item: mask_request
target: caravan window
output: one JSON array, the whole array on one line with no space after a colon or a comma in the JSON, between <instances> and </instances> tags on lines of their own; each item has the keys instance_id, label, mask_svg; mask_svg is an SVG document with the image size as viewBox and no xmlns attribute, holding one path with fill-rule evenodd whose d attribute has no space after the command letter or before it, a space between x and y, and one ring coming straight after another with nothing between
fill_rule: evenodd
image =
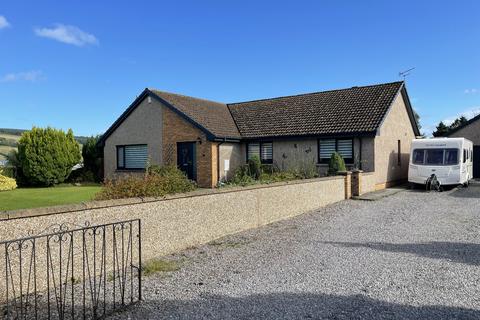
<instances>
[{"instance_id":1,"label":"caravan window","mask_svg":"<svg viewBox=\"0 0 480 320\"><path fill-rule=\"evenodd\" d=\"M445 160L444 164L447 165L453 165L458 164L458 150L456 149L445 149Z\"/></svg>"},{"instance_id":2,"label":"caravan window","mask_svg":"<svg viewBox=\"0 0 480 320\"><path fill-rule=\"evenodd\" d=\"M421 149L415 149L413 152L412 163L415 164L423 164L424 162L424 158L425 150Z\"/></svg>"},{"instance_id":3,"label":"caravan window","mask_svg":"<svg viewBox=\"0 0 480 320\"><path fill-rule=\"evenodd\" d=\"M442 149L426 149L426 151L425 164L430 165L442 165L443 163L444 150Z\"/></svg>"},{"instance_id":4,"label":"caravan window","mask_svg":"<svg viewBox=\"0 0 480 320\"><path fill-rule=\"evenodd\" d=\"M419 165L455 165L459 163L459 149L414 149L412 157L412 163Z\"/></svg>"}]
</instances>

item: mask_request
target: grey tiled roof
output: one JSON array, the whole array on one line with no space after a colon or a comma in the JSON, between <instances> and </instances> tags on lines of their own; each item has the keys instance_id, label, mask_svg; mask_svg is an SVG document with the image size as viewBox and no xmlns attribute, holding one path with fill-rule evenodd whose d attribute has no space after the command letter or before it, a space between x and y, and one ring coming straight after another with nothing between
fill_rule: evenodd
<instances>
[{"instance_id":1,"label":"grey tiled roof","mask_svg":"<svg viewBox=\"0 0 480 320\"><path fill-rule=\"evenodd\" d=\"M307 135L352 134L374 132L380 125L390 105L403 85L403 81L390 83L328 91L269 99L229 104L228 106L242 138L253 138Z\"/></svg>"}]
</instances>

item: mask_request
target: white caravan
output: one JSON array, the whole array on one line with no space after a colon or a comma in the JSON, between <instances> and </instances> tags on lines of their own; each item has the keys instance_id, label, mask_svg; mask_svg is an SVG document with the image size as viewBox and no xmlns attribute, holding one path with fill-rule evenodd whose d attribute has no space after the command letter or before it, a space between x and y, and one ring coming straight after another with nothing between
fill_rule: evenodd
<instances>
[{"instance_id":1,"label":"white caravan","mask_svg":"<svg viewBox=\"0 0 480 320\"><path fill-rule=\"evenodd\" d=\"M470 140L463 138L434 138L432 139L416 139L412 141L411 147L408 177L408 182L419 184L426 184L430 177L434 174L440 185L452 185L463 184L467 185L469 180L473 177L473 144Z\"/></svg>"}]
</instances>

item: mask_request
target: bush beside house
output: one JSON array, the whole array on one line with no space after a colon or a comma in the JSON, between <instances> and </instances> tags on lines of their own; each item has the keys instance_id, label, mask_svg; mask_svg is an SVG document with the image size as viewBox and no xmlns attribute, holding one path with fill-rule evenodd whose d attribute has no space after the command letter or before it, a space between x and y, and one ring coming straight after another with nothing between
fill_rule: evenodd
<instances>
[{"instance_id":1,"label":"bush beside house","mask_svg":"<svg viewBox=\"0 0 480 320\"><path fill-rule=\"evenodd\" d=\"M252 156L246 165L239 167L235 172L234 176L231 181L228 182L227 185L238 185L243 186L260 183L270 183L295 180L300 179L308 179L318 177L318 172L315 163L299 163L297 167L290 168L289 170L281 170L274 164L267 164L262 165L258 156Z\"/></svg>"},{"instance_id":2,"label":"bush beside house","mask_svg":"<svg viewBox=\"0 0 480 320\"><path fill-rule=\"evenodd\" d=\"M335 152L331 155L329 162L329 167L328 174L330 175L334 175L338 174L338 172L346 171L346 168L345 163L343 158L339 153Z\"/></svg>"},{"instance_id":3,"label":"bush beside house","mask_svg":"<svg viewBox=\"0 0 480 320\"><path fill-rule=\"evenodd\" d=\"M188 192L196 188L195 184L187 178L185 174L175 166L168 166L162 167L156 166L152 166L146 169L145 175L141 176L129 176L114 180L106 180L101 190L96 196L96 200L103 200L138 197L161 197L170 194Z\"/></svg>"},{"instance_id":4,"label":"bush beside house","mask_svg":"<svg viewBox=\"0 0 480 320\"><path fill-rule=\"evenodd\" d=\"M103 157L102 150L97 147L97 143L101 136L97 135L86 138L85 142L82 147L82 151L83 167L72 172L68 179L69 182L76 183L80 183L91 182L98 183L103 180Z\"/></svg>"},{"instance_id":5,"label":"bush beside house","mask_svg":"<svg viewBox=\"0 0 480 320\"><path fill-rule=\"evenodd\" d=\"M73 166L81 160L80 147L76 141L70 128L66 134L63 130L54 129L49 127L44 129L33 127L32 130L24 132L18 143L18 152L10 157L13 165L17 167L17 174L19 182L26 185L49 186L64 182L69 175Z\"/></svg>"}]
</instances>

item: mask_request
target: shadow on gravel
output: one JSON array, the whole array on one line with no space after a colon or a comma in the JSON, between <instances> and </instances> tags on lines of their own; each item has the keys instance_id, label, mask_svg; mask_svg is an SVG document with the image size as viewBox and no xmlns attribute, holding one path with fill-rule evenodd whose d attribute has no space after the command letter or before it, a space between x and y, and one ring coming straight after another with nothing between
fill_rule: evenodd
<instances>
[{"instance_id":1,"label":"shadow on gravel","mask_svg":"<svg viewBox=\"0 0 480 320\"><path fill-rule=\"evenodd\" d=\"M467 188L459 188L451 193L450 196L460 198L480 198L480 185L471 185Z\"/></svg>"},{"instance_id":2,"label":"shadow on gravel","mask_svg":"<svg viewBox=\"0 0 480 320\"><path fill-rule=\"evenodd\" d=\"M412 243L403 244L381 243L377 242L363 243L339 242L322 242L324 243L346 247L355 248L366 248L383 251L407 253L434 259L442 259L466 264L476 266L480 265L480 244L468 243L440 242Z\"/></svg>"},{"instance_id":3,"label":"shadow on gravel","mask_svg":"<svg viewBox=\"0 0 480 320\"><path fill-rule=\"evenodd\" d=\"M347 296L301 293L275 293L273 294L261 294L242 297L231 297L222 295L204 294L201 299L191 300L172 300L144 302L136 306L135 310L122 315L126 318L133 319L219 319L363 319L367 320L388 319L405 319L409 320L426 319L480 319L480 310L442 306L415 306L390 303L359 295Z\"/></svg>"}]
</instances>

